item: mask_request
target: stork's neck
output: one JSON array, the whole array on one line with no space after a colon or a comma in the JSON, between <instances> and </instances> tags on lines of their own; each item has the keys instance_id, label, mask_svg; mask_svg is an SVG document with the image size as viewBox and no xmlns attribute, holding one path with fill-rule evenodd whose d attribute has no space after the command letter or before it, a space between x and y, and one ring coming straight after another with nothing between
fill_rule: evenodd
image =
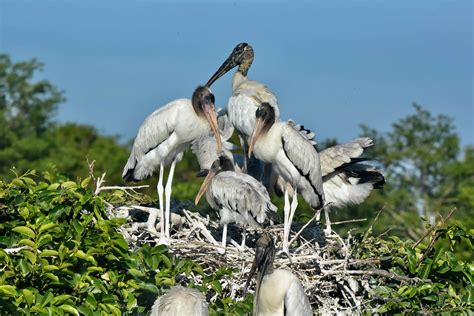
<instances>
[{"instance_id":1,"label":"stork's neck","mask_svg":"<svg viewBox=\"0 0 474 316\"><path fill-rule=\"evenodd\" d=\"M247 80L248 80L246 75L242 75L244 74L238 70L237 70L233 76L232 85L232 90L234 91L238 88L241 83Z\"/></svg>"}]
</instances>

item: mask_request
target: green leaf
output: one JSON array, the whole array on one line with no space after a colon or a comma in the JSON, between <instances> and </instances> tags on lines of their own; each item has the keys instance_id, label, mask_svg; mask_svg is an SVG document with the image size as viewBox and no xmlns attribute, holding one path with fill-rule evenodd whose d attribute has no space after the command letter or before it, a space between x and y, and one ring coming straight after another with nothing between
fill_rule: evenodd
<instances>
[{"instance_id":1,"label":"green leaf","mask_svg":"<svg viewBox=\"0 0 474 316\"><path fill-rule=\"evenodd\" d=\"M71 181L67 181L62 183L61 182L61 187L68 189L73 189L77 188L77 184L75 182Z\"/></svg>"},{"instance_id":2,"label":"green leaf","mask_svg":"<svg viewBox=\"0 0 474 316\"><path fill-rule=\"evenodd\" d=\"M41 251L40 257L55 257L59 255L58 251L49 249L48 249Z\"/></svg>"},{"instance_id":3,"label":"green leaf","mask_svg":"<svg viewBox=\"0 0 474 316\"><path fill-rule=\"evenodd\" d=\"M62 303L72 298L72 296L67 294L57 295L52 301L52 304L55 305L57 305Z\"/></svg>"},{"instance_id":4,"label":"green leaf","mask_svg":"<svg viewBox=\"0 0 474 316\"><path fill-rule=\"evenodd\" d=\"M54 297L54 296L49 290L43 297L40 304L41 307L44 307L50 303Z\"/></svg>"},{"instance_id":5,"label":"green leaf","mask_svg":"<svg viewBox=\"0 0 474 316\"><path fill-rule=\"evenodd\" d=\"M8 296L12 296L12 297L16 295L16 287L11 285L0 285L0 294L2 294Z\"/></svg>"},{"instance_id":6,"label":"green leaf","mask_svg":"<svg viewBox=\"0 0 474 316\"><path fill-rule=\"evenodd\" d=\"M37 247L36 246L35 242L29 239L22 239L16 244L19 246L23 246L23 245L33 248L33 249Z\"/></svg>"},{"instance_id":7,"label":"green leaf","mask_svg":"<svg viewBox=\"0 0 474 316\"><path fill-rule=\"evenodd\" d=\"M128 269L128 271L132 276L137 277L144 277L146 274L143 272L136 269Z\"/></svg>"},{"instance_id":8,"label":"green leaf","mask_svg":"<svg viewBox=\"0 0 474 316\"><path fill-rule=\"evenodd\" d=\"M29 250L23 249L19 252L22 254L26 257L27 257L29 261L33 264L35 264L37 260L37 258L35 254L31 251Z\"/></svg>"},{"instance_id":9,"label":"green leaf","mask_svg":"<svg viewBox=\"0 0 474 316\"><path fill-rule=\"evenodd\" d=\"M33 230L25 226L18 226L12 229L13 231L21 234L31 238L33 239L37 236L36 235Z\"/></svg>"},{"instance_id":10,"label":"green leaf","mask_svg":"<svg viewBox=\"0 0 474 316\"><path fill-rule=\"evenodd\" d=\"M58 224L54 223L48 223L43 225L39 228L38 232L41 233L44 231L46 231L50 229L58 226Z\"/></svg>"},{"instance_id":11,"label":"green leaf","mask_svg":"<svg viewBox=\"0 0 474 316\"><path fill-rule=\"evenodd\" d=\"M59 280L58 276L57 276L52 273L44 273L44 277L45 276L55 282L59 282Z\"/></svg>"},{"instance_id":12,"label":"green leaf","mask_svg":"<svg viewBox=\"0 0 474 316\"><path fill-rule=\"evenodd\" d=\"M62 304L64 305L59 306L60 309L72 314L75 315L79 316L79 313L77 309L72 306L67 304Z\"/></svg>"},{"instance_id":13,"label":"green leaf","mask_svg":"<svg viewBox=\"0 0 474 316\"><path fill-rule=\"evenodd\" d=\"M59 268L57 266L53 265L44 265L42 268L44 272L48 272L52 271L59 270Z\"/></svg>"},{"instance_id":14,"label":"green leaf","mask_svg":"<svg viewBox=\"0 0 474 316\"><path fill-rule=\"evenodd\" d=\"M34 296L33 292L28 289L24 289L23 288L22 293L28 305L29 306L30 306L34 303L35 299L35 294Z\"/></svg>"}]
</instances>

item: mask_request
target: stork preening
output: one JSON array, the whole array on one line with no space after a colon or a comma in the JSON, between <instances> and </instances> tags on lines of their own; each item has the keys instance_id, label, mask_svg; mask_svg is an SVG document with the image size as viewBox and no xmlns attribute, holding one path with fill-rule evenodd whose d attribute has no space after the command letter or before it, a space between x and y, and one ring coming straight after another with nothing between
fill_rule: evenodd
<instances>
[{"instance_id":1,"label":"stork preening","mask_svg":"<svg viewBox=\"0 0 474 316\"><path fill-rule=\"evenodd\" d=\"M204 295L196 289L188 288L180 286L174 286L164 295L156 299L151 310L150 316L205 316L209 315L208 310L208 305Z\"/></svg>"},{"instance_id":2,"label":"stork preening","mask_svg":"<svg viewBox=\"0 0 474 316\"><path fill-rule=\"evenodd\" d=\"M255 126L255 111L262 102L266 102L274 108L275 120L279 121L279 110L276 96L262 83L247 78L247 74L253 62L254 56L253 48L248 43L240 43L235 47L230 55L224 62L216 72L209 80L206 85L210 87L214 82L233 68L239 66L233 77L232 82L232 94L228 103L228 115L231 122L236 130L244 152L244 171L247 172L247 157L249 138ZM249 159L249 163L259 163ZM256 178L258 175L251 174ZM259 168L253 168L254 171Z\"/></svg>"},{"instance_id":3,"label":"stork preening","mask_svg":"<svg viewBox=\"0 0 474 316\"><path fill-rule=\"evenodd\" d=\"M255 289L253 316L308 316L313 315L312 308L300 281L291 271L283 269L274 269L273 265L275 254L275 248L273 238L265 233L256 241L255 257L245 286L244 293L246 293L252 277L257 271L256 291Z\"/></svg>"},{"instance_id":4,"label":"stork preening","mask_svg":"<svg viewBox=\"0 0 474 316\"><path fill-rule=\"evenodd\" d=\"M258 108L254 116L256 116L256 124L250 140L249 151L249 155L254 153L256 158L268 163L271 163L276 174L284 180L285 184L284 194L285 198L284 215L284 224L283 251L288 252L288 242L292 220L298 204L297 199L297 193L300 193L308 204L316 211L323 207L325 203L325 199L321 169L319 156L311 140L307 139L295 126L292 122L276 122L274 107L267 103L262 103ZM291 206L289 202L289 191L293 191Z\"/></svg>"},{"instance_id":5,"label":"stork preening","mask_svg":"<svg viewBox=\"0 0 474 316\"><path fill-rule=\"evenodd\" d=\"M123 171L122 177L127 181L138 181L150 176L159 168L159 179L157 187L161 218L160 243L167 243L170 236L170 205L172 182L176 163L182 159L183 153L192 141L212 131L216 140L217 149L220 153L222 146L214 105L215 99L209 88L200 86L193 92L192 99L180 99L173 101L158 109L148 116L140 127L134 142L131 153ZM151 213L147 222L147 226L150 231L156 231L155 225L157 214ZM164 167L171 165L165 190L163 186ZM165 195L165 205L163 205L163 191Z\"/></svg>"},{"instance_id":6,"label":"stork preening","mask_svg":"<svg viewBox=\"0 0 474 316\"><path fill-rule=\"evenodd\" d=\"M212 165L195 199L196 206L201 198L206 192L206 198L210 206L215 210L219 210L220 216L220 222L223 226L222 241L222 248L225 252L227 233L227 225L233 222L237 223L243 228L242 239L242 248L245 244L245 230L247 226L256 229L265 222L269 215L277 211L277 207L273 205L267 191L263 185L254 178L249 175L235 172L233 162L225 156L220 156Z\"/></svg>"}]
</instances>

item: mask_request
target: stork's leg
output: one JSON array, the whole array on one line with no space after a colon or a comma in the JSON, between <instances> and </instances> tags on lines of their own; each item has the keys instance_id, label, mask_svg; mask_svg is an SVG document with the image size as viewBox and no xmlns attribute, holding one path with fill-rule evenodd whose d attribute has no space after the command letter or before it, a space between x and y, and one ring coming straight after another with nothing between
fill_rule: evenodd
<instances>
[{"instance_id":1,"label":"stork's leg","mask_svg":"<svg viewBox=\"0 0 474 316\"><path fill-rule=\"evenodd\" d=\"M316 219L315 217L316 222L320 223L318 222L320 222L321 213L321 209L318 209L316 212Z\"/></svg>"},{"instance_id":2,"label":"stork's leg","mask_svg":"<svg viewBox=\"0 0 474 316\"><path fill-rule=\"evenodd\" d=\"M170 237L170 206L172 187L172 181L173 179L176 162L176 160L174 160L171 165L165 190L166 211L166 212L165 233L168 238Z\"/></svg>"},{"instance_id":3,"label":"stork's leg","mask_svg":"<svg viewBox=\"0 0 474 316\"><path fill-rule=\"evenodd\" d=\"M289 196L288 189L289 188L285 187L284 198L284 225L283 242L282 251L288 253L288 233L287 233L289 229L288 224L289 217L291 209L290 210Z\"/></svg>"},{"instance_id":4,"label":"stork's leg","mask_svg":"<svg viewBox=\"0 0 474 316\"><path fill-rule=\"evenodd\" d=\"M294 215L298 205L297 194L297 189L295 188L293 192L292 200L290 208L290 212L289 216L288 221L287 240L289 240L289 238L291 231L291 226ZM288 243L288 247L290 246Z\"/></svg>"},{"instance_id":5,"label":"stork's leg","mask_svg":"<svg viewBox=\"0 0 474 316\"><path fill-rule=\"evenodd\" d=\"M160 164L159 180L158 181L157 188L161 219L160 220L160 239L159 244L167 244L167 242L165 236L165 210L163 200L163 194L164 190L163 185L163 180L164 168L163 164ZM152 224L154 230L156 230L155 226L156 220L156 213L153 219L153 217L151 213L150 215L147 222L148 227L150 230Z\"/></svg>"},{"instance_id":6,"label":"stork's leg","mask_svg":"<svg viewBox=\"0 0 474 316\"><path fill-rule=\"evenodd\" d=\"M243 252L245 250L246 240L246 228L244 227L242 231L242 237L241 248Z\"/></svg>"},{"instance_id":7,"label":"stork's leg","mask_svg":"<svg viewBox=\"0 0 474 316\"><path fill-rule=\"evenodd\" d=\"M243 151L244 159L243 163L244 163L242 172L247 173L248 158L247 155L247 147L246 142L244 138L244 136L238 135L241 146Z\"/></svg>"},{"instance_id":8,"label":"stork's leg","mask_svg":"<svg viewBox=\"0 0 474 316\"><path fill-rule=\"evenodd\" d=\"M332 231L331 226L331 222L329 216L329 207L327 206L322 208L324 208L324 209L326 224L326 228L325 233L326 235L330 235Z\"/></svg>"},{"instance_id":9,"label":"stork's leg","mask_svg":"<svg viewBox=\"0 0 474 316\"><path fill-rule=\"evenodd\" d=\"M225 224L223 225L222 240L222 244L221 244L223 249L219 249L218 252L222 254L224 254L226 250L226 245L227 229L227 224Z\"/></svg>"}]
</instances>

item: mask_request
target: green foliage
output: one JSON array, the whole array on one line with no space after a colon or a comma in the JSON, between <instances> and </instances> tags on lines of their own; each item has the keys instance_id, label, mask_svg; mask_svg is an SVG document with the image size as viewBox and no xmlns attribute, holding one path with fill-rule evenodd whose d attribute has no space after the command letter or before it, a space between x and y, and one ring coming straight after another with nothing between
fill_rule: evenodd
<instances>
[{"instance_id":1,"label":"green foliage","mask_svg":"<svg viewBox=\"0 0 474 316\"><path fill-rule=\"evenodd\" d=\"M178 279L192 274L202 276L202 284L189 284L205 292L212 291L221 297L222 289L219 279L235 271L224 268L210 275L205 274L202 267L188 260L182 260L169 254L166 247L146 244L131 252L127 243L117 229L126 220L117 218L107 219L104 202L124 198L114 192L93 196L89 177L78 183L47 174L40 178L33 171L13 179L10 183L0 182L0 261L2 268L0 272L0 314L20 313L24 314L57 315L69 314L101 315L142 314L149 309L157 295L162 294L164 289L175 284ZM243 302L236 303L222 296L211 308L214 314L227 313L237 315L249 309L250 298Z\"/></svg>"},{"instance_id":2,"label":"green foliage","mask_svg":"<svg viewBox=\"0 0 474 316\"><path fill-rule=\"evenodd\" d=\"M390 280L378 287L373 294L373 298L385 302L377 312L386 313L421 313L425 314L442 313L448 315L454 312L463 312L465 315L474 304L474 265L471 261L462 260L455 249L459 247L471 252L474 250L474 229L468 230L459 225L446 226L442 226L434 229L424 244L417 245L410 241L403 241L397 237L393 236L385 240L366 234L357 250L357 255L361 258L382 258L381 264L383 268L398 275L411 278L413 282Z\"/></svg>"}]
</instances>

